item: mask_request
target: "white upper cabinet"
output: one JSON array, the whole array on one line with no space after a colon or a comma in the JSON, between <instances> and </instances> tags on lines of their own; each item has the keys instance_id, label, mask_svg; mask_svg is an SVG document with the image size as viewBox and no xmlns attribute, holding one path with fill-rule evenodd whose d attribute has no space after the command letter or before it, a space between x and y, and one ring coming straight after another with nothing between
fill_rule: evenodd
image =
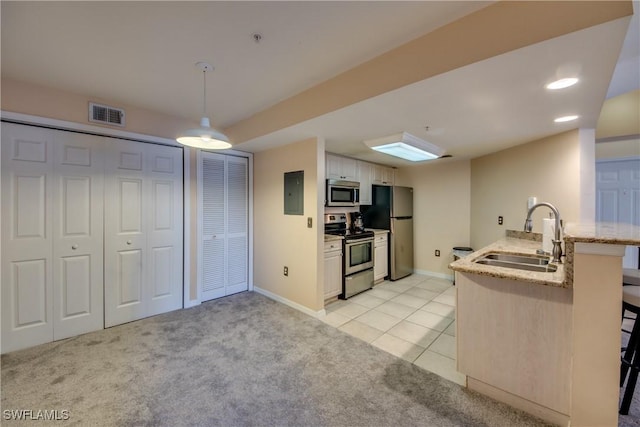
<instances>
[{"instance_id":1,"label":"white upper cabinet","mask_svg":"<svg viewBox=\"0 0 640 427\"><path fill-rule=\"evenodd\" d=\"M372 183L376 185L387 185L391 186L394 185L394 170L391 168L379 165L373 165L373 179Z\"/></svg>"},{"instance_id":2,"label":"white upper cabinet","mask_svg":"<svg viewBox=\"0 0 640 427\"><path fill-rule=\"evenodd\" d=\"M357 181L357 161L354 159L339 156L327 153L326 156L326 178L331 179L353 181Z\"/></svg>"},{"instance_id":3,"label":"white upper cabinet","mask_svg":"<svg viewBox=\"0 0 640 427\"><path fill-rule=\"evenodd\" d=\"M358 169L358 177L357 181L360 182L360 205L372 205L372 191L373 169L374 165L363 161L357 161Z\"/></svg>"}]
</instances>

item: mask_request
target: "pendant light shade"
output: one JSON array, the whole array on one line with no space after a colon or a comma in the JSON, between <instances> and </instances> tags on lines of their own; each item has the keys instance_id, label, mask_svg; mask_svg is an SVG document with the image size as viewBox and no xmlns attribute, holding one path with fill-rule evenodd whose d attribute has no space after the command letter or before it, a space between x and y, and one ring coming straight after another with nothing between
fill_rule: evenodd
<instances>
[{"instance_id":1,"label":"pendant light shade","mask_svg":"<svg viewBox=\"0 0 640 427\"><path fill-rule=\"evenodd\" d=\"M210 126L210 121L206 114L206 72L214 69L209 63L199 62L195 65L203 71L204 90L203 91L203 116L200 121L200 128L189 129L176 138L177 142L183 145L196 148L217 150L222 149L227 149L232 146L227 136L221 132Z\"/></svg>"}]
</instances>

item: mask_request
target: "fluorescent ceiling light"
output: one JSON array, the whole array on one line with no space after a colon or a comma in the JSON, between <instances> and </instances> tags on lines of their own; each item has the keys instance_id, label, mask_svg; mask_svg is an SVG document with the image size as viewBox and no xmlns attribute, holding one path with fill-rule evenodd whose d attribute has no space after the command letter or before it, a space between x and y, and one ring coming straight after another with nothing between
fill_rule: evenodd
<instances>
[{"instance_id":1,"label":"fluorescent ceiling light","mask_svg":"<svg viewBox=\"0 0 640 427\"><path fill-rule=\"evenodd\" d=\"M559 123L571 121L575 120L580 116L574 115L569 115L571 116L566 116L560 117L555 119L554 122Z\"/></svg>"},{"instance_id":2,"label":"fluorescent ceiling light","mask_svg":"<svg viewBox=\"0 0 640 427\"><path fill-rule=\"evenodd\" d=\"M578 78L564 78L558 80L551 83L546 86L547 89L554 90L563 89L574 85L578 82Z\"/></svg>"},{"instance_id":3,"label":"fluorescent ceiling light","mask_svg":"<svg viewBox=\"0 0 640 427\"><path fill-rule=\"evenodd\" d=\"M419 161L432 160L438 158L444 154L444 150L428 142L414 136L406 132L392 135L387 137L364 141L365 145L374 150L385 154L416 162Z\"/></svg>"}]
</instances>

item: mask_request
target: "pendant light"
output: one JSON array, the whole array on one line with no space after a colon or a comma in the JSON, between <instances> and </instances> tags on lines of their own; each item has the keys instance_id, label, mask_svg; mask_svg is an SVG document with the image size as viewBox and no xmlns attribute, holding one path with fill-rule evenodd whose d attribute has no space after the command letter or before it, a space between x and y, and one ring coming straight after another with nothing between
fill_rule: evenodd
<instances>
[{"instance_id":1,"label":"pendant light","mask_svg":"<svg viewBox=\"0 0 640 427\"><path fill-rule=\"evenodd\" d=\"M206 113L206 72L214 70L210 64L203 62L197 62L196 67L203 71L203 116L200 122L200 127L195 129L190 129L182 133L182 135L176 138L177 142L183 145L196 148L207 149L227 149L231 147L228 137L221 132L211 127L209 119Z\"/></svg>"}]
</instances>

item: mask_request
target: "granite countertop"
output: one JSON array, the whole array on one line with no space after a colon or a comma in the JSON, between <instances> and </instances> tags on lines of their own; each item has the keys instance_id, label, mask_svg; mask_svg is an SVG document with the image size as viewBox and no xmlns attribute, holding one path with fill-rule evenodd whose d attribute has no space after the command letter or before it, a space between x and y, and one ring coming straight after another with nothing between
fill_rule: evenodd
<instances>
[{"instance_id":1,"label":"granite countertop","mask_svg":"<svg viewBox=\"0 0 640 427\"><path fill-rule=\"evenodd\" d=\"M629 245L640 246L640 226L636 226L629 224L601 223L580 224L568 223L564 229L564 240L568 242L595 243Z\"/></svg>"},{"instance_id":2,"label":"granite countertop","mask_svg":"<svg viewBox=\"0 0 640 427\"><path fill-rule=\"evenodd\" d=\"M327 234L324 235L324 240L325 242L334 241L338 241L343 240L343 236Z\"/></svg>"},{"instance_id":3,"label":"granite countertop","mask_svg":"<svg viewBox=\"0 0 640 427\"><path fill-rule=\"evenodd\" d=\"M550 286L561 287L571 287L571 283L565 280L565 264L559 264L556 272L538 272L493 266L474 263L475 260L490 252L501 252L509 254L528 254L535 255L537 249L541 249L541 243L536 241L511 237L506 237L451 263L448 267L455 271L467 273L472 273L492 277L516 280Z\"/></svg>"}]
</instances>

